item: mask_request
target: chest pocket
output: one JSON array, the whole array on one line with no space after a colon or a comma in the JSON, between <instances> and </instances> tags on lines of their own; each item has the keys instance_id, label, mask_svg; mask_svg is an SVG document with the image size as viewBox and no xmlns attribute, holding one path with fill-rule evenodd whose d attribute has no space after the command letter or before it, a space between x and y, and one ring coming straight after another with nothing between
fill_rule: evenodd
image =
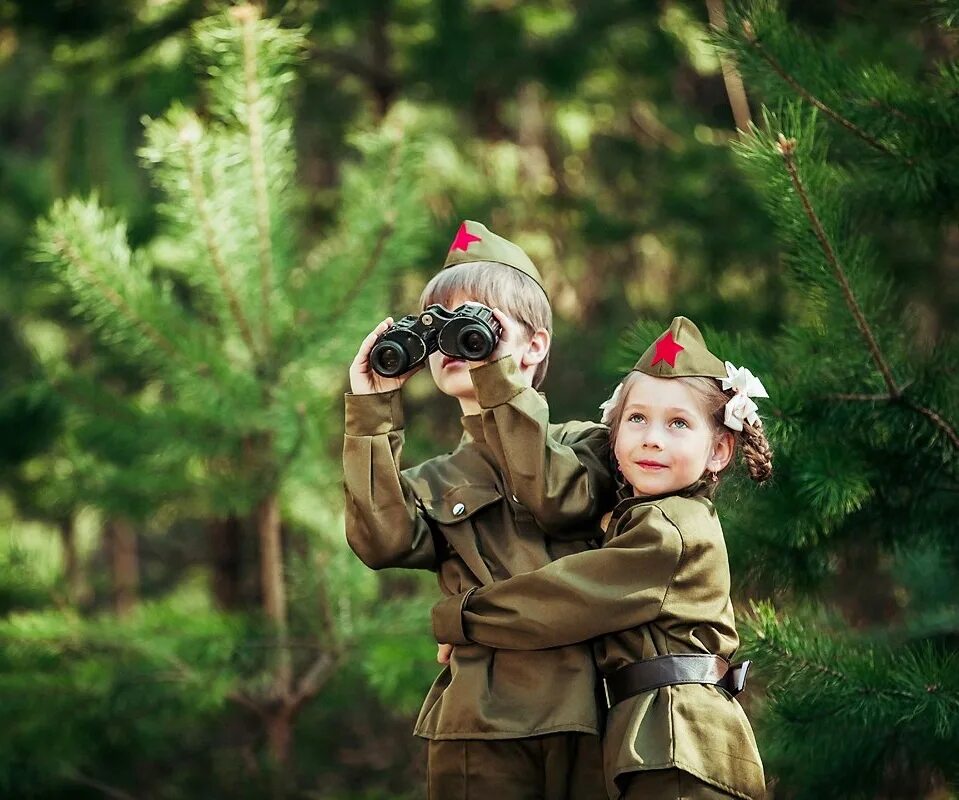
<instances>
[{"instance_id":1,"label":"chest pocket","mask_svg":"<svg viewBox=\"0 0 959 800\"><path fill-rule=\"evenodd\" d=\"M482 512L493 507L504 499L496 487L489 485L466 485L455 488L439 498L423 498L422 508L438 532L482 584L492 583L493 579L490 569L478 547L478 533L476 529L476 518Z\"/></svg>"},{"instance_id":2,"label":"chest pocket","mask_svg":"<svg viewBox=\"0 0 959 800\"><path fill-rule=\"evenodd\" d=\"M502 500L502 496L494 486L472 486L468 485L455 488L439 498L424 498L423 503L424 510L430 518L444 526L453 526L470 519L476 514L486 508Z\"/></svg>"}]
</instances>

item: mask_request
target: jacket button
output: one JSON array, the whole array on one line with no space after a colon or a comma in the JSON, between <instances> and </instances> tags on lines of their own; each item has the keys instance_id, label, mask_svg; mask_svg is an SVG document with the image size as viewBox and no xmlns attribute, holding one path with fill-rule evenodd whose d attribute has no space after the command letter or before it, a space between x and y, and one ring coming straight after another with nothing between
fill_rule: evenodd
<instances>
[{"instance_id":1,"label":"jacket button","mask_svg":"<svg viewBox=\"0 0 959 800\"><path fill-rule=\"evenodd\" d=\"M452 509L452 513L456 516L462 515L465 511L465 505L462 503L456 503Z\"/></svg>"}]
</instances>

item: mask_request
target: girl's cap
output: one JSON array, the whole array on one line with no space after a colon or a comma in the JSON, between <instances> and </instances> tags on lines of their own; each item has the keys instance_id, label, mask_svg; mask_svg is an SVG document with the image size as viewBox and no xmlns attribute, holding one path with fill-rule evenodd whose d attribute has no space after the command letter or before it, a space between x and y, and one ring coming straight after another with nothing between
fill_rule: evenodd
<instances>
[{"instance_id":1,"label":"girl's cap","mask_svg":"<svg viewBox=\"0 0 959 800\"><path fill-rule=\"evenodd\" d=\"M518 245L490 231L481 223L465 219L461 224L452 242L444 264L444 269L455 265L474 262L491 262L500 263L518 270L531 278L546 292L542 277L530 258Z\"/></svg>"},{"instance_id":2,"label":"girl's cap","mask_svg":"<svg viewBox=\"0 0 959 800\"><path fill-rule=\"evenodd\" d=\"M646 350L633 369L655 377L710 377L721 379L728 377L725 363L709 351L697 326L685 316L676 316L667 330Z\"/></svg>"}]
</instances>

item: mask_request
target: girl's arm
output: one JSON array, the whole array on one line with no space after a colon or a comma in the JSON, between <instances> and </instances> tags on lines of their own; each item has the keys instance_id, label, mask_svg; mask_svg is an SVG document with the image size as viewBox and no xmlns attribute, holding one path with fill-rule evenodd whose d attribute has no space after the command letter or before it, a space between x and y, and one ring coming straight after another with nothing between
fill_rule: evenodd
<instances>
[{"instance_id":1,"label":"girl's arm","mask_svg":"<svg viewBox=\"0 0 959 800\"><path fill-rule=\"evenodd\" d=\"M647 623L658 617L683 553L683 540L677 527L654 505L634 507L628 519L620 520L616 534L603 548L566 556L533 572L519 575L442 601L433 607L433 629L438 642L453 644L477 643L501 649L529 650L563 646Z\"/></svg>"},{"instance_id":2,"label":"girl's arm","mask_svg":"<svg viewBox=\"0 0 959 800\"><path fill-rule=\"evenodd\" d=\"M485 438L506 478L510 490L544 530L551 534L574 528L587 532L575 538L591 538L596 534L583 524L597 519L603 509L611 507L614 501L615 487L610 465L608 428L598 423L570 423L550 429L548 406L543 396L524 383L514 358L507 356L470 370L481 412Z\"/></svg>"}]
</instances>

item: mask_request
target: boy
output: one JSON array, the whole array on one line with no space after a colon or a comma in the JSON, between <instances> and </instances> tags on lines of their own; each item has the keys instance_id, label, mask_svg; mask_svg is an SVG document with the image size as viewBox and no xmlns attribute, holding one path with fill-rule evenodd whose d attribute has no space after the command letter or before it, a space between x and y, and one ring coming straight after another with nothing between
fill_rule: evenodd
<instances>
[{"instance_id":1,"label":"boy","mask_svg":"<svg viewBox=\"0 0 959 800\"><path fill-rule=\"evenodd\" d=\"M399 390L410 374L387 380L373 373L368 362L373 342L393 322L388 318L366 337L350 369L351 393L347 395L344 458L347 540L354 551L370 568L402 567L434 570L444 595L453 595L538 568L562 556L589 548L600 531L583 529L580 522L612 504L615 487L610 477L607 428L590 422L549 426L549 449L558 456L536 505L550 538L510 491L511 479L500 466L503 457L486 443L482 409L501 405L516 393L515 384L538 387L545 374L550 345L551 311L539 272L521 248L470 220L460 225L441 271L426 285L420 306L438 302L451 309L468 300L498 308L506 327L490 363L476 369L436 351L428 360L437 388L460 401L464 434L455 451L402 471L399 465L404 436ZM604 797L594 668L589 645L579 645L522 653L471 645L456 647L448 667L436 678L417 719L414 734L428 739L428 793L431 800L458 798L600 800Z\"/></svg>"}]
</instances>

